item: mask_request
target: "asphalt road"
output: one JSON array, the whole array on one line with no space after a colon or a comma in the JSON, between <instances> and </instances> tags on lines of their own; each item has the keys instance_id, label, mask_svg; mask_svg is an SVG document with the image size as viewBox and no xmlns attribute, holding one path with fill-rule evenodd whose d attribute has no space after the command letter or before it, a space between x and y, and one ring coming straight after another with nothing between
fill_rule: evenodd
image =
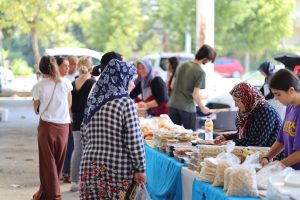
<instances>
[{"instance_id":1,"label":"asphalt road","mask_svg":"<svg viewBox=\"0 0 300 200\"><path fill-rule=\"evenodd\" d=\"M7 121L0 121L0 200L29 200L32 196L39 186L38 154L37 137L37 126L39 118L33 113L31 97L22 98L12 95L12 97L0 97L0 109L7 109L8 113L7 117ZM64 200L78 200L79 193L69 192L70 184L61 184L61 190ZM23 92L28 93L28 90Z\"/></svg>"}]
</instances>

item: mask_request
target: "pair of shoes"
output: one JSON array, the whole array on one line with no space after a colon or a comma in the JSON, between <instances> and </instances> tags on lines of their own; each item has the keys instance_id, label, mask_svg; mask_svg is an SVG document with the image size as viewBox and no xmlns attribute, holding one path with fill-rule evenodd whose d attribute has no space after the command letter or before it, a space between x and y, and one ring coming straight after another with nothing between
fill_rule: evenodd
<instances>
[{"instance_id":1,"label":"pair of shoes","mask_svg":"<svg viewBox=\"0 0 300 200\"><path fill-rule=\"evenodd\" d=\"M70 192L75 192L79 191L79 188L78 183L74 182L71 182Z\"/></svg>"},{"instance_id":2,"label":"pair of shoes","mask_svg":"<svg viewBox=\"0 0 300 200\"><path fill-rule=\"evenodd\" d=\"M63 183L71 183L70 179L70 175L66 173L66 174L61 175L63 176Z\"/></svg>"}]
</instances>

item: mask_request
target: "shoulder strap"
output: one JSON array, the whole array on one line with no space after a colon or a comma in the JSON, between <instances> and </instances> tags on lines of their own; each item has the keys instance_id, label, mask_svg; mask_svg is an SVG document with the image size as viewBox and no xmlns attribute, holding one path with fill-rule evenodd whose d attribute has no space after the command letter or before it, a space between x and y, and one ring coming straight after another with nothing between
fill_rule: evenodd
<instances>
[{"instance_id":1,"label":"shoulder strap","mask_svg":"<svg viewBox=\"0 0 300 200\"><path fill-rule=\"evenodd\" d=\"M53 98L54 92L56 88L57 84L56 82L55 85L50 99L47 105L44 110L40 115L41 117L42 115L43 114L47 111L48 107L50 104Z\"/></svg>"}]
</instances>

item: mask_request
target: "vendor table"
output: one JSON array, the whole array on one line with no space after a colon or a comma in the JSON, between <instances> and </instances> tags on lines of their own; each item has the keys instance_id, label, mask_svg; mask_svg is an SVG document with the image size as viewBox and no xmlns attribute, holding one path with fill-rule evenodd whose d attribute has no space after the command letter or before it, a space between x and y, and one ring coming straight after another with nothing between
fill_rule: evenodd
<instances>
[{"instance_id":1,"label":"vendor table","mask_svg":"<svg viewBox=\"0 0 300 200\"><path fill-rule=\"evenodd\" d=\"M150 195L153 200L170 200L168 199L181 200L182 198L182 188L181 173L181 169L185 164L178 162L174 159L165 154L158 151L146 145L145 144L146 160L146 165L147 187L148 191Z\"/></svg>"},{"instance_id":2,"label":"vendor table","mask_svg":"<svg viewBox=\"0 0 300 200\"><path fill-rule=\"evenodd\" d=\"M194 178L193 185L192 200L203 200L207 199L212 200L257 200L261 198L247 197L228 197L223 190L224 189L220 187L216 187L212 186L212 184L200 181Z\"/></svg>"},{"instance_id":3,"label":"vendor table","mask_svg":"<svg viewBox=\"0 0 300 200\"><path fill-rule=\"evenodd\" d=\"M181 163L165 154L158 151L152 148L145 144L146 160L146 167L147 185L147 189L152 199L153 200L196 200L200 200L204 199L211 200L256 200L260 198L242 197L228 197L225 193L221 187L215 187L208 183L200 181L195 178L195 173L187 168L185 164Z\"/></svg>"}]
</instances>

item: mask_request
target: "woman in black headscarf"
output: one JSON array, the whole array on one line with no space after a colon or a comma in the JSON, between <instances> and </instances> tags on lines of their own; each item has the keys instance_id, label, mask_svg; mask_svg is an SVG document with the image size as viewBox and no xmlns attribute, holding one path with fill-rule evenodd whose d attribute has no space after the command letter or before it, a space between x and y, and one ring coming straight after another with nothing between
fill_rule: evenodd
<instances>
[{"instance_id":1,"label":"woman in black headscarf","mask_svg":"<svg viewBox=\"0 0 300 200\"><path fill-rule=\"evenodd\" d=\"M260 90L265 97L266 100L273 99L274 97L274 96L270 90L269 87L269 83L271 75L273 74L275 70L275 66L270 62L268 61L264 61L266 62L261 63L259 67L258 66L258 71L265 77L265 81L263 85L260 89Z\"/></svg>"},{"instance_id":2,"label":"woman in black headscarf","mask_svg":"<svg viewBox=\"0 0 300 200\"><path fill-rule=\"evenodd\" d=\"M267 61L261 63L258 69L259 72L265 77L265 81L263 85L260 89L260 90L265 97L265 98L276 110L279 114L282 120L284 119L286 107L281 103L275 99L273 94L269 88L269 84L271 77L275 72L275 67L271 62Z\"/></svg>"}]
</instances>

